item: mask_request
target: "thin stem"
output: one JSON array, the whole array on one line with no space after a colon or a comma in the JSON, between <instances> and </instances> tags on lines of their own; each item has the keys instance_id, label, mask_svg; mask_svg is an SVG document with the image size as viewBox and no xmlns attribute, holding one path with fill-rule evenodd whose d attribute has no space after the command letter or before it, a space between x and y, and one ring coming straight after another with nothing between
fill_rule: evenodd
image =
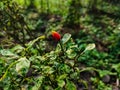
<instances>
[{"instance_id":1,"label":"thin stem","mask_svg":"<svg viewBox=\"0 0 120 90\"><path fill-rule=\"evenodd\" d=\"M66 56L65 53L63 46L61 41L59 41L59 43L61 47L61 49L64 55Z\"/></svg>"},{"instance_id":2,"label":"thin stem","mask_svg":"<svg viewBox=\"0 0 120 90\"><path fill-rule=\"evenodd\" d=\"M49 0L47 0L47 15L49 12Z\"/></svg>"},{"instance_id":3,"label":"thin stem","mask_svg":"<svg viewBox=\"0 0 120 90\"><path fill-rule=\"evenodd\" d=\"M75 60L75 64L73 65L77 65L77 61L80 56L84 54L84 50L83 52L77 55L74 60Z\"/></svg>"},{"instance_id":4,"label":"thin stem","mask_svg":"<svg viewBox=\"0 0 120 90\"><path fill-rule=\"evenodd\" d=\"M75 58L76 61L83 53L84 55L84 50L82 53L77 55Z\"/></svg>"}]
</instances>

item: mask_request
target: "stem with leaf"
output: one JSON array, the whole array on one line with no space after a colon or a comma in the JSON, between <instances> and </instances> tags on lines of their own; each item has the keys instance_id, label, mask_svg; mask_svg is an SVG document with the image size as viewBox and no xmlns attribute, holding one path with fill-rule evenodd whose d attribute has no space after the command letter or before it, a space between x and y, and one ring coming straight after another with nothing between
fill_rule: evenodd
<instances>
[{"instance_id":1,"label":"stem with leaf","mask_svg":"<svg viewBox=\"0 0 120 90\"><path fill-rule=\"evenodd\" d=\"M61 41L59 41L60 46L63 53L65 56L65 52Z\"/></svg>"}]
</instances>

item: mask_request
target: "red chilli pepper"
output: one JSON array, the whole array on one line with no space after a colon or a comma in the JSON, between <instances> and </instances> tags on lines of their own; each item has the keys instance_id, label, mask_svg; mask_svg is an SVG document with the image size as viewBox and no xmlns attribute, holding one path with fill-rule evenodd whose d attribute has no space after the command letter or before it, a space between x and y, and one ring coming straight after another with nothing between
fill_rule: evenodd
<instances>
[{"instance_id":1,"label":"red chilli pepper","mask_svg":"<svg viewBox=\"0 0 120 90\"><path fill-rule=\"evenodd\" d=\"M58 32L54 31L52 31L52 36L56 41L60 41L61 37L61 36Z\"/></svg>"}]
</instances>

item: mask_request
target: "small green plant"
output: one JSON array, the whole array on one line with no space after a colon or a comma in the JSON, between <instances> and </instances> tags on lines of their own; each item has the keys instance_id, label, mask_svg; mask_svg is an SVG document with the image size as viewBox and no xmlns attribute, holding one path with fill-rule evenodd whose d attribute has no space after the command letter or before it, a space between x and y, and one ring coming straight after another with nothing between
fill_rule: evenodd
<instances>
[{"instance_id":1,"label":"small green plant","mask_svg":"<svg viewBox=\"0 0 120 90\"><path fill-rule=\"evenodd\" d=\"M14 77L14 81L21 89L22 87L22 86L27 89L27 88L31 88L32 90L36 89L45 89L50 88L54 90L55 88L56 90L65 88L67 90L76 90L77 88L76 83L80 78L79 76L81 71L79 67L77 67L78 65L76 57L77 55L77 51L79 51L77 46L73 41L70 34L65 34L61 40L61 38L60 34L56 32L53 32L52 34L53 36L58 42L56 49L44 54L40 55L36 55L40 52L36 52L32 53L34 47L34 51L38 49L33 46L38 42L44 41L44 36L41 36L34 40L29 42L30 43L26 44L26 48L25 48L21 46L17 46L13 48L10 50L3 50L2 48L0 52L2 56L1 59L5 60L5 58L7 59L14 60L8 67L4 72L4 73L0 79L0 80L3 84L3 86L1 87L6 88L4 87L10 88L10 87L5 85L9 84L5 81L8 80L10 77L12 80L13 76L15 76L17 77ZM91 49L95 48L94 44L89 44L85 50L84 52ZM42 52L45 52L41 50L39 50ZM19 76L21 78L16 78ZM12 84L10 81L11 85L15 86ZM34 84L31 86L32 82ZM26 87L25 85L27 84L28 86ZM14 69L10 70L14 67ZM82 54L78 55L79 56Z\"/></svg>"},{"instance_id":2,"label":"small green plant","mask_svg":"<svg viewBox=\"0 0 120 90\"><path fill-rule=\"evenodd\" d=\"M119 6L116 2L118 0L114 0L114 2L109 0L108 1L98 0L99 1L93 0L90 4L90 0L83 2L84 0L79 1L79 0L73 1L75 0L17 0L1 0L0 3L0 90L80 90L78 89L87 90L111 90L115 88L119 90L120 69L120 65L119 61L120 55L120 42L120 33ZM56 31L50 31L54 29ZM80 7L79 9L75 7ZM96 3L96 5L92 4ZM110 9L108 12L108 8Z\"/></svg>"}]
</instances>

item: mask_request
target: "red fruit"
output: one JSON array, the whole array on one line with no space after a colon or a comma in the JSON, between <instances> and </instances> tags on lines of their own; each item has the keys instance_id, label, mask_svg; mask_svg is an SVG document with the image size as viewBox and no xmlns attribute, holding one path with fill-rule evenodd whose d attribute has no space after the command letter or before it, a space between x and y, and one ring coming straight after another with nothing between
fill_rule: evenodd
<instances>
[{"instance_id":1,"label":"red fruit","mask_svg":"<svg viewBox=\"0 0 120 90\"><path fill-rule=\"evenodd\" d=\"M59 41L61 39L61 35L57 32L56 31L52 31L52 37L57 41Z\"/></svg>"}]
</instances>

